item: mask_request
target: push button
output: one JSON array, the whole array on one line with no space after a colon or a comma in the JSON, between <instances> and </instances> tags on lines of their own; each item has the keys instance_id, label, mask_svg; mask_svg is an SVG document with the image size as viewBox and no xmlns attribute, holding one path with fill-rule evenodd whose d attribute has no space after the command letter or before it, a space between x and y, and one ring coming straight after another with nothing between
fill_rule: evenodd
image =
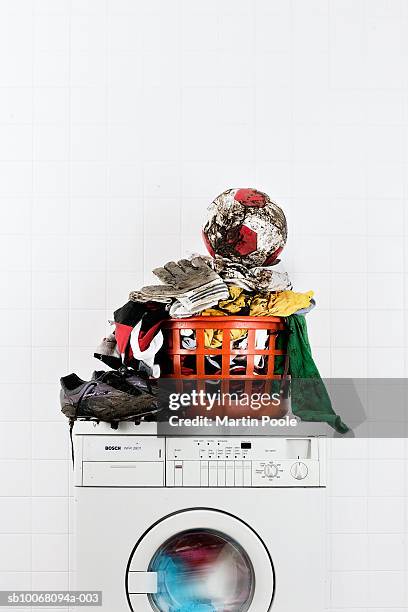
<instances>
[{"instance_id":1,"label":"push button","mask_svg":"<svg viewBox=\"0 0 408 612\"><path fill-rule=\"evenodd\" d=\"M221 487L225 487L226 483L226 462L224 461L218 461L218 486Z\"/></svg>"},{"instance_id":2,"label":"push button","mask_svg":"<svg viewBox=\"0 0 408 612\"><path fill-rule=\"evenodd\" d=\"M208 461L201 461L200 464L200 486L204 487L208 487L209 481L209 472Z\"/></svg>"},{"instance_id":3,"label":"push button","mask_svg":"<svg viewBox=\"0 0 408 612\"><path fill-rule=\"evenodd\" d=\"M235 464L235 486L238 487L242 487L243 485L243 462L241 461L236 461Z\"/></svg>"},{"instance_id":4,"label":"push button","mask_svg":"<svg viewBox=\"0 0 408 612\"><path fill-rule=\"evenodd\" d=\"M209 486L212 487L217 487L218 483L217 474L217 462L215 461L210 461L209 464Z\"/></svg>"},{"instance_id":5,"label":"push button","mask_svg":"<svg viewBox=\"0 0 408 612\"><path fill-rule=\"evenodd\" d=\"M226 485L227 487L231 487L235 486L234 461L226 461Z\"/></svg>"},{"instance_id":6,"label":"push button","mask_svg":"<svg viewBox=\"0 0 408 612\"><path fill-rule=\"evenodd\" d=\"M174 465L174 486L179 487L183 486L183 462L177 461L176 461Z\"/></svg>"}]
</instances>

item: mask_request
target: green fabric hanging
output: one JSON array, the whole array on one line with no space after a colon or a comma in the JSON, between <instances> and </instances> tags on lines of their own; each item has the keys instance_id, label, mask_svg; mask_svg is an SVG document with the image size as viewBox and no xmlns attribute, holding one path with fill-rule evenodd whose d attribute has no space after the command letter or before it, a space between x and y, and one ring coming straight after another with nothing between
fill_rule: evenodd
<instances>
[{"instance_id":1,"label":"green fabric hanging","mask_svg":"<svg viewBox=\"0 0 408 612\"><path fill-rule=\"evenodd\" d=\"M289 358L289 373L291 377L291 402L293 414L304 421L326 422L338 432L343 434L348 432L349 428L343 423L340 417L334 411L324 383L313 359L307 331L306 318L302 315L290 315L286 320L289 333L287 341L287 350ZM277 361L276 373L283 374L284 369L284 359Z\"/></svg>"}]
</instances>

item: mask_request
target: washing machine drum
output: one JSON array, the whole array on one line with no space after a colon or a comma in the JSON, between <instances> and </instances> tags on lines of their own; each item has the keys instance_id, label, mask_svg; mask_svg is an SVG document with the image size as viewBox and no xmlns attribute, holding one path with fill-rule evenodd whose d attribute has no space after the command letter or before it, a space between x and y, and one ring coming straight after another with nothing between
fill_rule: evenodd
<instances>
[{"instance_id":1,"label":"washing machine drum","mask_svg":"<svg viewBox=\"0 0 408 612\"><path fill-rule=\"evenodd\" d=\"M182 532L172 537L158 550L149 567L149 571L158 573L158 592L149 596L155 610L162 612L172 612L176 610L183 612L232 612L238 610L246 612L251 604L254 587L254 570L251 562L240 545L224 534L205 530L195 530Z\"/></svg>"},{"instance_id":2,"label":"washing machine drum","mask_svg":"<svg viewBox=\"0 0 408 612\"><path fill-rule=\"evenodd\" d=\"M269 609L273 597L274 577L271 560L261 540L247 525L235 517L218 511L201 509L181 512L167 517L145 534L132 553L127 580L131 606L134 612L138 610L136 603L132 606L131 583L135 584L135 575L155 576L155 586L146 592L150 608L156 612L257 612ZM150 557L146 568L146 557Z\"/></svg>"}]
</instances>

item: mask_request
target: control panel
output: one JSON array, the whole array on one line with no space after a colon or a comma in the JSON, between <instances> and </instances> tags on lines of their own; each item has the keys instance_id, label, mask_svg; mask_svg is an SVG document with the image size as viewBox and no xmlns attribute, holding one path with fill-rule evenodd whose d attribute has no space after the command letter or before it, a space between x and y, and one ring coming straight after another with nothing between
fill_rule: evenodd
<instances>
[{"instance_id":1,"label":"control panel","mask_svg":"<svg viewBox=\"0 0 408 612\"><path fill-rule=\"evenodd\" d=\"M324 486L321 471L322 452L317 438L294 440L275 438L257 438L247 439L230 437L225 439L215 438L169 438L166 442L166 486L171 487L259 487L281 486L286 487Z\"/></svg>"},{"instance_id":2,"label":"control panel","mask_svg":"<svg viewBox=\"0 0 408 612\"><path fill-rule=\"evenodd\" d=\"M304 438L269 438L265 437L247 438L238 437L214 438L203 437L160 438L154 435L76 435L76 455L75 486L125 487L325 487L325 439L316 437Z\"/></svg>"}]
</instances>

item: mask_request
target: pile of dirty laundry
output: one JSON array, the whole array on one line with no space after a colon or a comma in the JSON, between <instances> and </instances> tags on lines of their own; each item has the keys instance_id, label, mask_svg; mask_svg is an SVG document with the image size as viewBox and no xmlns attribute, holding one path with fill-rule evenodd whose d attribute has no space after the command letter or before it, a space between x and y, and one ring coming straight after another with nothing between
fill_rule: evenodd
<instances>
[{"instance_id":1,"label":"pile of dirty laundry","mask_svg":"<svg viewBox=\"0 0 408 612\"><path fill-rule=\"evenodd\" d=\"M165 284L147 287L131 292L129 301L114 313L114 332L103 341L94 355L110 367L119 369L123 366L153 378L160 377L160 357L163 344L162 322L169 317L177 318L230 316L281 317L285 322L288 333L277 340L289 355L289 373L291 377L291 400L293 413L306 421L326 422L339 432L346 433L348 428L335 413L323 382L313 359L308 337L305 315L315 307L313 292L299 293L293 291L287 274L275 271L272 267L262 269L264 291L249 289L255 271L240 266L238 275L236 265L231 266L229 262L196 256L190 260L184 259L177 262L170 262L153 272ZM222 343L222 330L207 328L205 332L205 346L218 349ZM247 329L231 330L232 348L246 348ZM220 373L220 356L206 357L206 373L211 374ZM182 333L182 347L194 350L196 344L194 330L186 330ZM230 373L237 374L244 372L244 366L237 355L231 360ZM194 356L184 359L182 372L187 376L194 372ZM257 348L264 348L267 337L267 330L257 330L256 341ZM263 356L255 356L255 373L264 373L265 365ZM282 360L277 359L275 374L283 374L285 365Z\"/></svg>"},{"instance_id":2,"label":"pile of dirty laundry","mask_svg":"<svg viewBox=\"0 0 408 612\"><path fill-rule=\"evenodd\" d=\"M287 275L264 267L263 272L269 271L268 286L273 286L274 290L255 291L247 288L249 275L254 273L241 267L240 275L233 276L228 261L220 270L220 259L216 262L208 257L194 256L191 260L183 259L178 262L170 262L152 272L166 284L145 287L130 293L129 300L123 307L115 311L113 319L114 332L104 339L94 355L110 367L118 369L124 365L153 378L160 378L160 358L156 358L163 345L162 322L167 318L212 317L220 316L287 317L295 314L299 316L309 312L315 305L312 291L305 293L297 293L286 288L291 285ZM204 330L205 346L216 349L222 346L222 330L208 328ZM233 329L231 333L232 348L246 348L247 329ZM183 348L193 349L197 346L194 331L186 329L182 334ZM266 340L264 330L258 330L257 339L259 349ZM214 271L218 265L219 272Z\"/></svg>"},{"instance_id":3,"label":"pile of dirty laundry","mask_svg":"<svg viewBox=\"0 0 408 612\"><path fill-rule=\"evenodd\" d=\"M166 319L187 319L193 317L280 317L285 324L286 333L276 335L276 346L288 357L275 360L275 375L290 374L292 411L303 420L326 422L343 434L347 428L333 410L331 402L313 359L308 338L305 315L316 306L312 291L301 293L294 292L288 274L279 268L279 255L286 244L287 226L283 210L264 193L254 189L227 189L212 202L202 234L210 256L197 256L170 262L152 271L162 284L146 286L130 293L128 302L114 312L111 333L101 341L94 355L112 370L94 373L89 381L81 380L75 373L61 379L61 409L70 419L91 418L108 421L145 418L159 411L157 387L151 383L165 373L166 356L162 326ZM216 350L223 345L223 331L213 325L204 330L205 347ZM243 327L230 331L231 348L247 349L248 331ZM220 355L205 355L206 373L218 375L221 371ZM187 329L182 332L182 347L194 351L197 345L194 329ZM244 357L237 355L230 359L230 374L239 374L245 371ZM186 376L195 374L194 355L183 357L182 372ZM257 329L255 342L258 349L264 349L268 340L268 330ZM264 355L255 355L255 374L267 374Z\"/></svg>"}]
</instances>

